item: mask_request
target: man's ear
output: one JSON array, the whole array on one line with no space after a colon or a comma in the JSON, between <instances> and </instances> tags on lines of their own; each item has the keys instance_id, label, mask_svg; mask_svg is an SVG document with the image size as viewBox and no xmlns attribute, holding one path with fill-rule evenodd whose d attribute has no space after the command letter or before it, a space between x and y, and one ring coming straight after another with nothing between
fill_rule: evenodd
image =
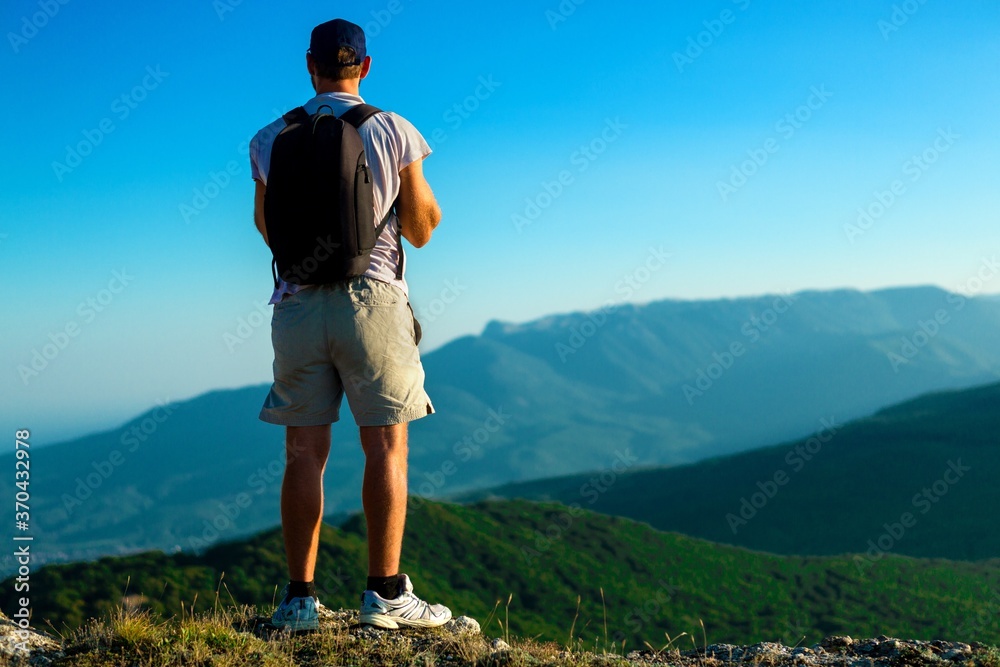
<instances>
[{"instance_id":1,"label":"man's ear","mask_svg":"<svg viewBox=\"0 0 1000 667\"><path fill-rule=\"evenodd\" d=\"M306 61L308 73L312 76L316 75L316 71L315 60L311 54L307 52L306 55Z\"/></svg>"},{"instance_id":2,"label":"man's ear","mask_svg":"<svg viewBox=\"0 0 1000 667\"><path fill-rule=\"evenodd\" d=\"M368 75L370 71L372 60L371 56L366 56L364 60L361 65L360 79L365 79Z\"/></svg>"}]
</instances>

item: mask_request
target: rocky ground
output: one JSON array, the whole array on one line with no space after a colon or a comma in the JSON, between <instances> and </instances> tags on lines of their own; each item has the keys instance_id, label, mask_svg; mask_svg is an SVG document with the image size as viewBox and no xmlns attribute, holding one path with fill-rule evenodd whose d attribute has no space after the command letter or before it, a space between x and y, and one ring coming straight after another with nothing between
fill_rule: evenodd
<instances>
[{"instance_id":1,"label":"rocky ground","mask_svg":"<svg viewBox=\"0 0 1000 667\"><path fill-rule=\"evenodd\" d=\"M867 667L951 665L1000 666L1000 653L990 647L976 643L970 644L938 640L932 641L893 638L882 635L876 638L854 639L848 636L831 636L812 646L787 647L781 644L764 642L748 646L737 646L725 644L711 644L704 650L690 650L668 659L650 654L629 653L625 658L638 664L698 665L723 665L822 666Z\"/></svg>"},{"instance_id":2,"label":"rocky ground","mask_svg":"<svg viewBox=\"0 0 1000 667\"><path fill-rule=\"evenodd\" d=\"M775 643L759 643L747 646L713 644L697 649L659 651L632 651L625 654L568 651L553 644L542 644L528 640L489 638L482 635L477 620L460 616L441 629L430 631L393 631L358 626L356 611L322 609L321 633L340 638L343 649L340 655L310 656L308 664L340 664L345 654L350 655L352 645L371 662L371 656L384 656L387 666L398 655L399 664L413 664L414 656L420 656L419 664L481 667L527 665L613 665L623 667L667 666L676 667L725 667L731 665L757 665L769 667L926 667L1000 667L1000 649L980 644L943 641L926 641L886 637L856 639L846 636L832 636L815 645L790 647ZM53 666L71 662L67 656L81 652L32 629L25 637L20 635L18 624L0 613L0 664ZM268 619L249 615L237 623L239 632L254 635L270 643L280 642L282 634L269 626ZM24 651L16 645L24 640Z\"/></svg>"}]
</instances>

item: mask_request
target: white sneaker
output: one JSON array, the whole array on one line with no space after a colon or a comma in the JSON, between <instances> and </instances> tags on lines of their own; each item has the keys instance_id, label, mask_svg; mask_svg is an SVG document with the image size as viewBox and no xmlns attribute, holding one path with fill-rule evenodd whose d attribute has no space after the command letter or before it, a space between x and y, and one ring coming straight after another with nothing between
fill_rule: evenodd
<instances>
[{"instance_id":1,"label":"white sneaker","mask_svg":"<svg viewBox=\"0 0 1000 667\"><path fill-rule=\"evenodd\" d=\"M286 601L287 585L281 594L281 602L272 615L271 623L275 628L287 629L293 632L318 630L319 626L318 609L320 605L315 597L297 597Z\"/></svg>"},{"instance_id":2,"label":"white sneaker","mask_svg":"<svg viewBox=\"0 0 1000 667\"><path fill-rule=\"evenodd\" d=\"M408 576L402 573L402 592L395 598L388 601L373 591L367 589L362 595L360 623L388 629L396 629L402 626L428 628L441 626L448 622L452 616L450 609L440 604L430 605L413 594L413 586Z\"/></svg>"}]
</instances>

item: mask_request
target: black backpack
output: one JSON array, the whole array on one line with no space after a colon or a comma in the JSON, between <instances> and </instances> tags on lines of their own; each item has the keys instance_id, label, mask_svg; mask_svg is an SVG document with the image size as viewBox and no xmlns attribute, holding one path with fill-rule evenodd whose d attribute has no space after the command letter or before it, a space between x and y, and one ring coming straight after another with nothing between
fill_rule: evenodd
<instances>
[{"instance_id":1,"label":"black backpack","mask_svg":"<svg viewBox=\"0 0 1000 667\"><path fill-rule=\"evenodd\" d=\"M331 284L364 274L370 266L372 248L388 223L393 207L376 227L374 218L373 183L358 128L380 109L362 104L353 107L339 117L322 112L326 104L311 116L301 106L283 115L287 126L274 138L264 200L264 215L269 244L273 254L272 271L276 288L279 275L285 282L297 284ZM399 254L396 279L402 279L403 251L397 226L396 240Z\"/></svg>"}]
</instances>

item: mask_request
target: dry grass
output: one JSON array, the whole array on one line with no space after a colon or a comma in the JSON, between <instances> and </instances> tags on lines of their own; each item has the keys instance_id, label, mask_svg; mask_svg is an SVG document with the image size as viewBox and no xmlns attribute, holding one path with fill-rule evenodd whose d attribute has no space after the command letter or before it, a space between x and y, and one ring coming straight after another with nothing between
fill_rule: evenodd
<instances>
[{"instance_id":1,"label":"dry grass","mask_svg":"<svg viewBox=\"0 0 1000 667\"><path fill-rule=\"evenodd\" d=\"M349 665L353 667L550 667L719 667L738 663L705 654L709 643L703 629L701 647L690 635L667 636L665 645L625 657L622 645L599 645L599 637L588 651L571 626L567 645L509 635L509 599L505 608L497 607L484 624L487 634L499 635L498 640L482 634L445 629L382 631L357 626L357 611L326 612L316 633L297 635L262 632L262 618L254 607L217 605L209 611L163 619L144 611L123 607L107 618L90 622L62 638L63 654L51 667L288 667L332 665ZM745 657L741 665L764 667L796 664L767 645L755 645L754 655ZM980 651L968 661L952 663L959 667L1000 667L1000 650L991 648Z\"/></svg>"},{"instance_id":2,"label":"dry grass","mask_svg":"<svg viewBox=\"0 0 1000 667\"><path fill-rule=\"evenodd\" d=\"M193 665L217 667L289 667L337 664L358 667L458 665L521 667L556 664L574 667L594 664L594 654L570 651L558 645L505 636L511 648L498 650L492 646L490 638L474 633L455 633L445 630L404 630L388 633L359 628L350 613L340 612L323 622L318 632L299 635L257 633L262 618L253 607L217 608L213 610L164 620L154 618L149 612L120 609L108 619L92 621L63 639L65 657L58 661L58 666L89 667L176 667ZM607 659L600 664L616 664Z\"/></svg>"}]
</instances>

